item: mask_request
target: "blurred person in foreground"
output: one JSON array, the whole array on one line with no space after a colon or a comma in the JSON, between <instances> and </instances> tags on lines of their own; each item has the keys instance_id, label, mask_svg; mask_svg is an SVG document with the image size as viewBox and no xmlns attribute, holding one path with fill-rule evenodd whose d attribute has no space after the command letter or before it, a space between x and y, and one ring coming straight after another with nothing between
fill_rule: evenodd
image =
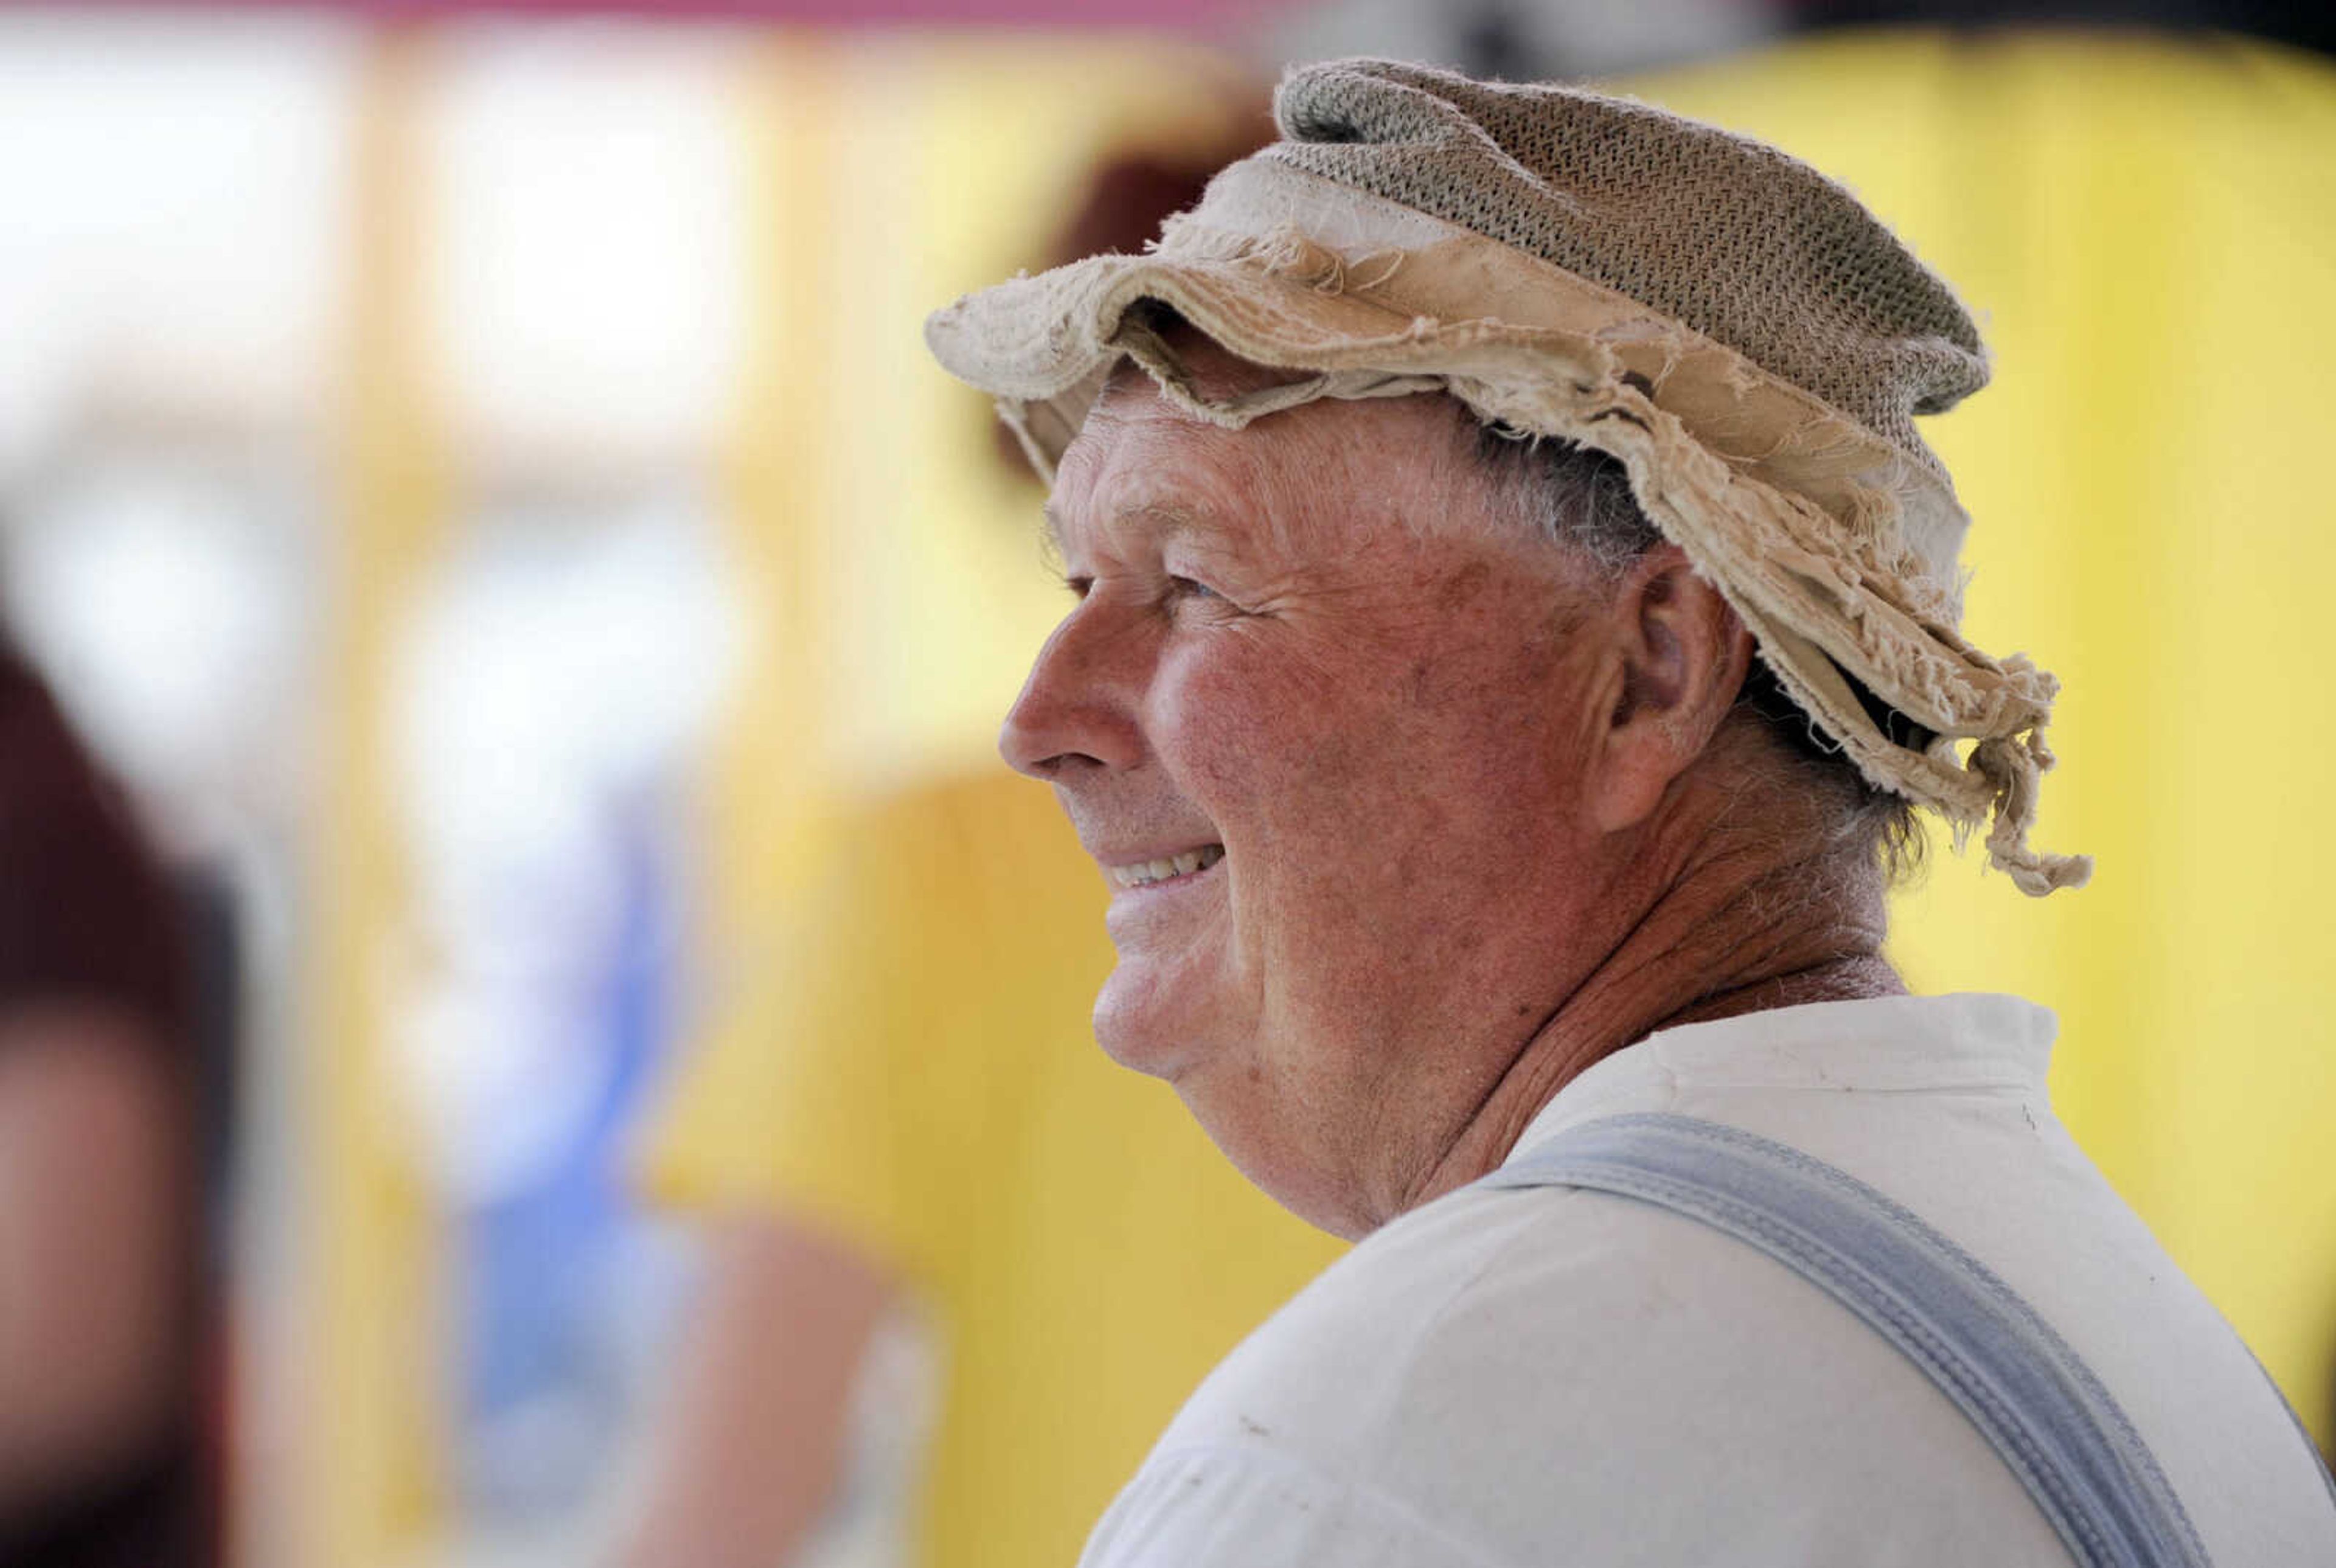
<instances>
[{"instance_id":1,"label":"blurred person in foreground","mask_svg":"<svg viewBox=\"0 0 2336 1568\"><path fill-rule=\"evenodd\" d=\"M215 1480L200 1388L205 1333L190 931L121 795L91 762L38 677L14 648L0 640L0 1561L15 1568L199 1568L216 1560Z\"/></svg>"},{"instance_id":2,"label":"blurred person in foreground","mask_svg":"<svg viewBox=\"0 0 2336 1568\"><path fill-rule=\"evenodd\" d=\"M1235 1164L1296 1213L1358 1244L1204 1381L1095 1531L1085 1561L1104 1565L1978 1563L2288 1563L2336 1561L2336 1495L2268 1378L2053 1118L2045 1081L2052 1015L2011 997L1912 998L1883 956L1885 888L1924 807L1985 838L1990 862L2030 895L2081 883L2088 864L2030 846L2053 681L2021 657L1990 658L1958 635L1962 511L1913 417L1949 408L1987 378L1980 336L1956 297L1844 190L1773 149L1628 101L1371 61L1293 71L1276 98L1282 141L1223 173L1149 256L1099 258L968 297L927 326L943 365L993 395L1054 487L1049 516L1076 604L1041 652L1001 736L1007 760L1054 790L1110 884L1116 963L1095 1014L1108 1054L1169 1082Z\"/></svg>"},{"instance_id":3,"label":"blurred person in foreground","mask_svg":"<svg viewBox=\"0 0 2336 1568\"><path fill-rule=\"evenodd\" d=\"M657 1442L646 1499L619 1551L625 1568L775 1568L802 1555L847 1494L855 1388L885 1318L906 1306L939 1341L937 1424L913 1492L910 1560L923 1568L1006 1568L1070 1560L1089 1524L1190 1387L1225 1350L1342 1250L1245 1185L1166 1093L1114 1068L1092 1050L1091 998L1111 956L1099 925L1103 889L1053 803L1004 771L923 784L866 805L842 823L825 873L754 991L681 1082L647 1161L652 1195L705 1222L709 1268ZM1225 161L1256 146L1263 97L1242 81L1224 142L1122 149L1095 170L1049 252L1063 258L1139 246Z\"/></svg>"}]
</instances>

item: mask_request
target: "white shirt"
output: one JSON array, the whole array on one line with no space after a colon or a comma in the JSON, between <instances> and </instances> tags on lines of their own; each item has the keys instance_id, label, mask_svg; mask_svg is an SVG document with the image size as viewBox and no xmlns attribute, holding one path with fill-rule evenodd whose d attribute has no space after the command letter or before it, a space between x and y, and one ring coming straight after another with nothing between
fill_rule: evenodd
<instances>
[{"instance_id":1,"label":"white shirt","mask_svg":"<svg viewBox=\"0 0 2336 1568\"><path fill-rule=\"evenodd\" d=\"M1251 1336L1197 1390L1093 1534L1084 1568L1550 1568L1556 1564L2066 1564L2066 1551L2017 1479L1956 1407L1887 1342L1818 1289L1745 1243L1649 1204L1572 1188L1500 1193L1465 1188L1369 1236ZM2336 1566L2336 1513L2301 1437L2242 1343L2077 1148L2050 1110L2045 1086L2053 1015L2009 996L1824 1003L1669 1030L1616 1054L1570 1083L1530 1125L1511 1159L1581 1122L1632 1112L1672 1112L1744 1127L1837 1165L1920 1214L2004 1279L2088 1362L2152 1447L2218 1568Z\"/></svg>"}]
</instances>

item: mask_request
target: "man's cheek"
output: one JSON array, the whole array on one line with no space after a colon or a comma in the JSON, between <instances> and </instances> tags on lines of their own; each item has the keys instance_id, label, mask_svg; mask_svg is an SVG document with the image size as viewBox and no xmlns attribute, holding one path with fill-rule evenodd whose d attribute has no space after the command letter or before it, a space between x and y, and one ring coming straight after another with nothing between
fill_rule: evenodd
<instances>
[{"instance_id":1,"label":"man's cheek","mask_svg":"<svg viewBox=\"0 0 2336 1568\"><path fill-rule=\"evenodd\" d=\"M1287 772L1310 750L1336 740L1335 728L1325 723L1328 705L1313 683L1218 666L1178 670L1176 679L1163 683L1158 709L1160 749L1196 791L1206 789L1212 803L1248 804L1275 791L1261 786L1260 780L1274 769Z\"/></svg>"}]
</instances>

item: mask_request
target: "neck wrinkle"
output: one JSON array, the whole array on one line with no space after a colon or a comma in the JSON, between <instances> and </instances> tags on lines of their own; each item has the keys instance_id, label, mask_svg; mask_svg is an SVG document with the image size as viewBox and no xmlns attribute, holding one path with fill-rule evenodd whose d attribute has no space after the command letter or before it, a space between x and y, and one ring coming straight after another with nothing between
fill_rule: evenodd
<instances>
[{"instance_id":1,"label":"neck wrinkle","mask_svg":"<svg viewBox=\"0 0 2336 1568\"><path fill-rule=\"evenodd\" d=\"M1879 871L1818 850L1787 856L1759 855L1741 841L1714 846L1672 879L1612 950L1540 1024L1433 1164L1426 1168L1381 1222L1489 1174L1506 1159L1533 1119L1574 1078L1610 1055L1666 1028L1789 1006L1905 994L1904 983L1880 953L1887 920Z\"/></svg>"}]
</instances>

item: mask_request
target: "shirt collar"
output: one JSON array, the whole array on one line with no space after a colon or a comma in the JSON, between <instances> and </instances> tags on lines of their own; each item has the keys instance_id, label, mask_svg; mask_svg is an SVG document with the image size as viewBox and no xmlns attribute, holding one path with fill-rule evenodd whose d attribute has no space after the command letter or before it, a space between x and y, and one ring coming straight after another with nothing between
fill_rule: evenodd
<instances>
[{"instance_id":1,"label":"shirt collar","mask_svg":"<svg viewBox=\"0 0 2336 1568\"><path fill-rule=\"evenodd\" d=\"M2009 995L1971 993L1929 998L1905 996L1809 1004L1663 1029L1599 1061L1566 1085L1530 1123L1504 1164L1568 1127L1603 1116L1668 1108L1683 1095L1715 1089L1897 1092L1932 1090L2004 1090L2041 1096L2058 1020L2051 1010Z\"/></svg>"}]
</instances>

